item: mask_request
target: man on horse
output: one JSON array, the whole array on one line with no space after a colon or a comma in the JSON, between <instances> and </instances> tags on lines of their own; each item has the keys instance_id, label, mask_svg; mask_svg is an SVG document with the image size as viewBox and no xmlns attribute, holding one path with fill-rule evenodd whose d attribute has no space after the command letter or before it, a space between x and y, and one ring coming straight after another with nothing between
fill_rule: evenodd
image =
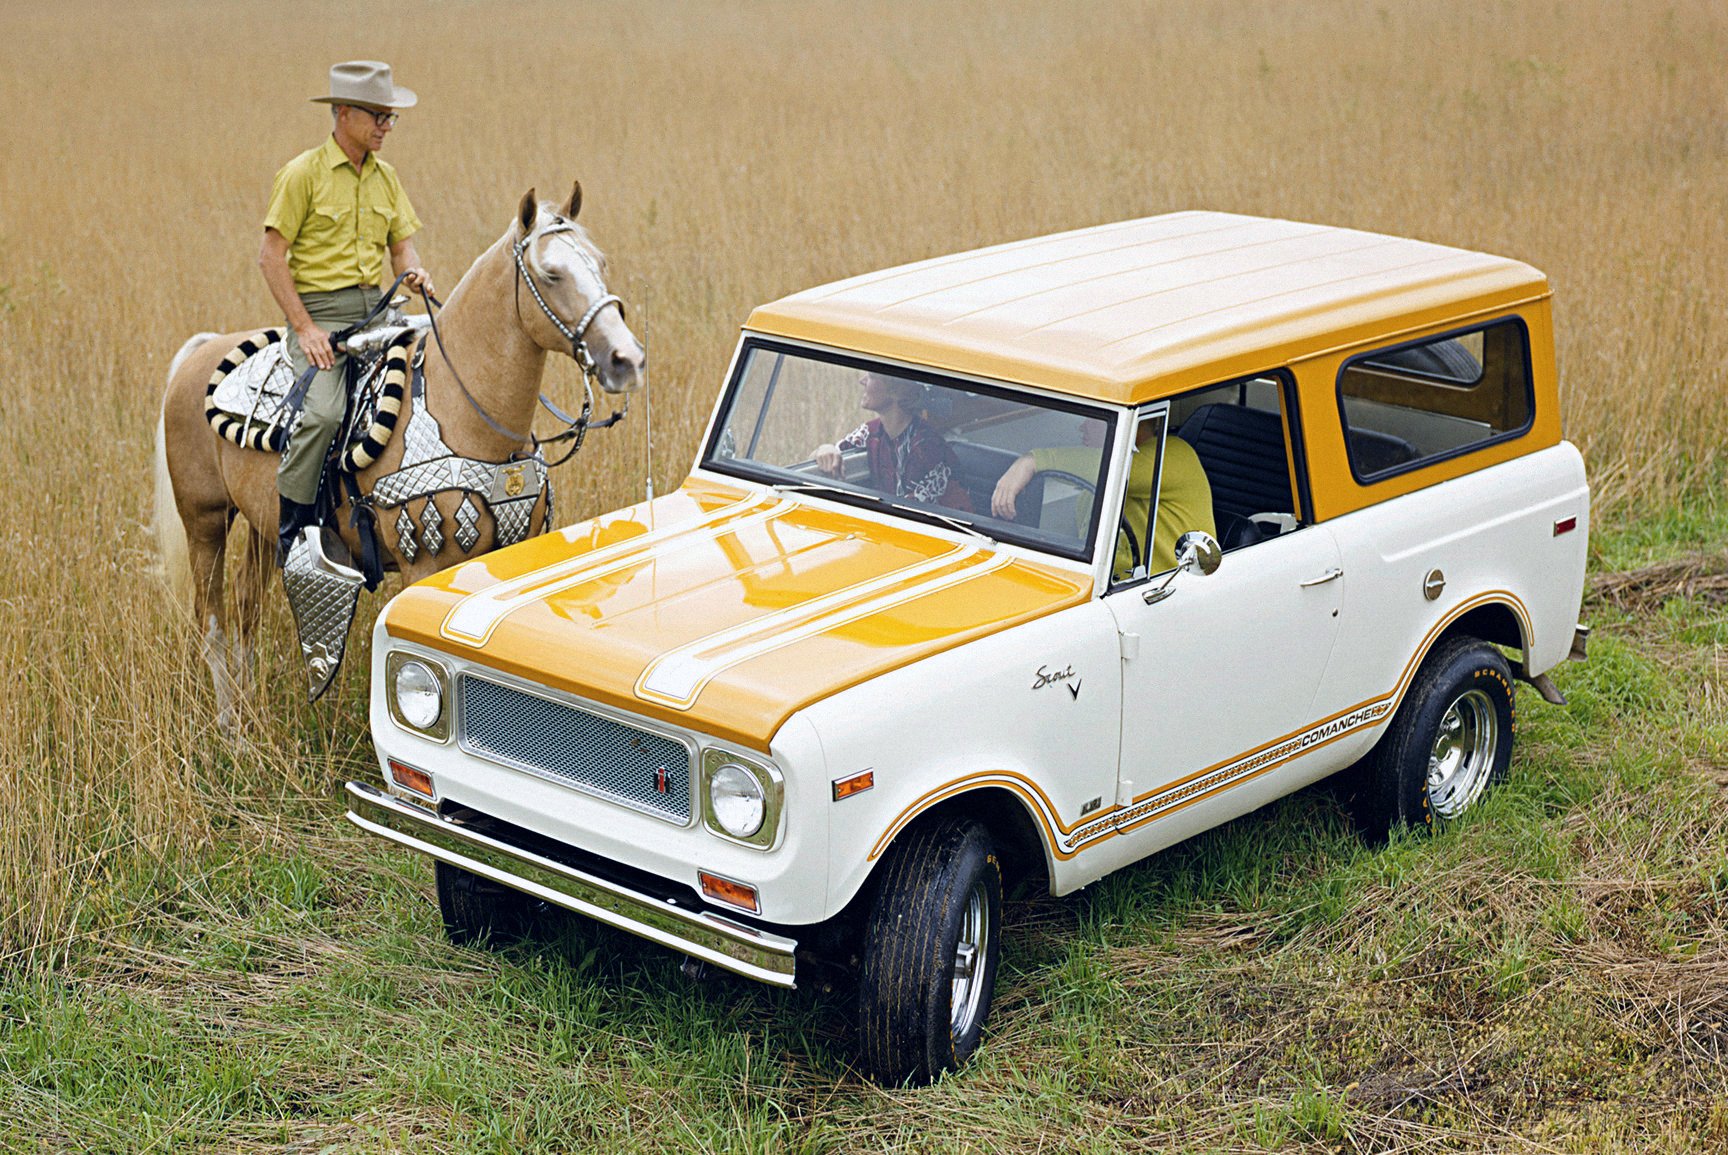
<instances>
[{"instance_id":1,"label":"man on horse","mask_svg":"<svg viewBox=\"0 0 1728 1155\"><path fill-rule=\"evenodd\" d=\"M393 167L375 156L402 110L417 104L415 92L394 84L388 63L352 60L330 68L328 95L310 99L331 105L333 130L323 144L292 159L275 176L258 264L294 335L287 349L297 382L311 367L316 369L305 392L302 417L285 450L277 477L280 504L277 564L282 566L295 536L304 532L314 556L327 568L359 576L325 557L320 532L319 485L326 457L346 409L346 356L332 346L330 332L365 320L378 304L384 252L409 289L434 292L411 238L421 225Z\"/></svg>"}]
</instances>

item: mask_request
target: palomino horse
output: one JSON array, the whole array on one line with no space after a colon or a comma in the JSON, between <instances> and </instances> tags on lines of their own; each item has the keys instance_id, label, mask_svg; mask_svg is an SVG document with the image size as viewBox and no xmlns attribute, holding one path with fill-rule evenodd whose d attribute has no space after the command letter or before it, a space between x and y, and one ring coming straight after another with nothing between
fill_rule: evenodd
<instances>
[{"instance_id":1,"label":"palomino horse","mask_svg":"<svg viewBox=\"0 0 1728 1155\"><path fill-rule=\"evenodd\" d=\"M578 337L604 391L619 395L642 385L646 354L617 309L597 307L612 302L603 281L604 257L575 219L582 199L579 182L562 210L527 193L511 226L466 272L437 318L447 360L434 349L425 356L425 404L451 453L485 462L501 462L525 453L548 351L577 356ZM164 567L170 574L183 573L189 560L196 619L203 631L202 653L215 683L219 726L232 731L249 685L253 636L259 620L263 587L273 565L277 519L276 454L241 447L219 438L205 418L206 385L222 360L247 334L199 334L182 347L170 369L157 435L155 524ZM471 548L402 552L387 525L379 527L386 568L395 568L406 583L493 547L492 518L483 516ZM230 635L224 597L224 559L229 528L237 511L248 523ZM369 494L378 480L398 470L406 441L400 428L376 461L357 476L361 491ZM418 520L426 500L437 501L443 517L452 517L460 494L445 492L403 507ZM361 546L340 501L336 523L356 557ZM541 525L545 498L535 504L528 525ZM586 333L572 332L586 320Z\"/></svg>"}]
</instances>

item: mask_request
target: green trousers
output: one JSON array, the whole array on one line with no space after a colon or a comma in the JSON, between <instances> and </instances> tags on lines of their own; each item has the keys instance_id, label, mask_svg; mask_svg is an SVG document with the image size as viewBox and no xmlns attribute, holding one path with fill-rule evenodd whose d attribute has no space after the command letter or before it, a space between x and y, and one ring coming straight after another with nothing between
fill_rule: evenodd
<instances>
[{"instance_id":1,"label":"green trousers","mask_svg":"<svg viewBox=\"0 0 1728 1155\"><path fill-rule=\"evenodd\" d=\"M324 460L334 439L338 434L346 406L345 384L346 356L338 352L332 368L318 371L310 382L300 422L291 437L278 470L278 489L282 497L305 505L314 503ZM302 300L313 321L328 332L362 321L382 295L377 286L356 286L338 290L302 294ZM296 382L311 363L292 332L287 337L290 362Z\"/></svg>"}]
</instances>

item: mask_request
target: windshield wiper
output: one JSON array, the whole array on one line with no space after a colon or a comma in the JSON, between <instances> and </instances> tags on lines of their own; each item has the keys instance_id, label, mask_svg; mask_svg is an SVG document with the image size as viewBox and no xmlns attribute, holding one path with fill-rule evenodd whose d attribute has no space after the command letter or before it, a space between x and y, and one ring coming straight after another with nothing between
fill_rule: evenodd
<instances>
[{"instance_id":1,"label":"windshield wiper","mask_svg":"<svg viewBox=\"0 0 1728 1155\"><path fill-rule=\"evenodd\" d=\"M896 511L939 523L949 528L971 535L992 546L998 544L996 540L966 521L924 507L894 502L884 495L861 489L846 488L821 481L774 482L769 487L777 492L816 492L863 499Z\"/></svg>"},{"instance_id":2,"label":"windshield wiper","mask_svg":"<svg viewBox=\"0 0 1728 1155\"><path fill-rule=\"evenodd\" d=\"M860 497L881 505L885 500L882 496L865 490L848 488L822 481L801 481L799 482L775 482L768 486L776 492L817 492L833 494L848 497Z\"/></svg>"},{"instance_id":3,"label":"windshield wiper","mask_svg":"<svg viewBox=\"0 0 1728 1155\"><path fill-rule=\"evenodd\" d=\"M968 522L924 507L885 501L889 508L916 516L928 519L977 538L994 547L998 541Z\"/></svg>"}]
</instances>

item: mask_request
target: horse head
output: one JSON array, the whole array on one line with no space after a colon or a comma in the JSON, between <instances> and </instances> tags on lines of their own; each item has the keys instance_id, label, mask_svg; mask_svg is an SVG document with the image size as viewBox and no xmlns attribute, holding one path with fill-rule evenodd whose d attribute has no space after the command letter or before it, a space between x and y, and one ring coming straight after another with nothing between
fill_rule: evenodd
<instances>
[{"instance_id":1,"label":"horse head","mask_svg":"<svg viewBox=\"0 0 1728 1155\"><path fill-rule=\"evenodd\" d=\"M582 201L581 183L575 182L569 202L561 208L538 200L532 187L521 199L512 244L516 256L519 296L532 298L526 305L517 300L523 328L541 348L570 353L607 393L620 394L640 388L644 381L645 350L625 322L623 304L605 285L606 258L576 219Z\"/></svg>"}]
</instances>

